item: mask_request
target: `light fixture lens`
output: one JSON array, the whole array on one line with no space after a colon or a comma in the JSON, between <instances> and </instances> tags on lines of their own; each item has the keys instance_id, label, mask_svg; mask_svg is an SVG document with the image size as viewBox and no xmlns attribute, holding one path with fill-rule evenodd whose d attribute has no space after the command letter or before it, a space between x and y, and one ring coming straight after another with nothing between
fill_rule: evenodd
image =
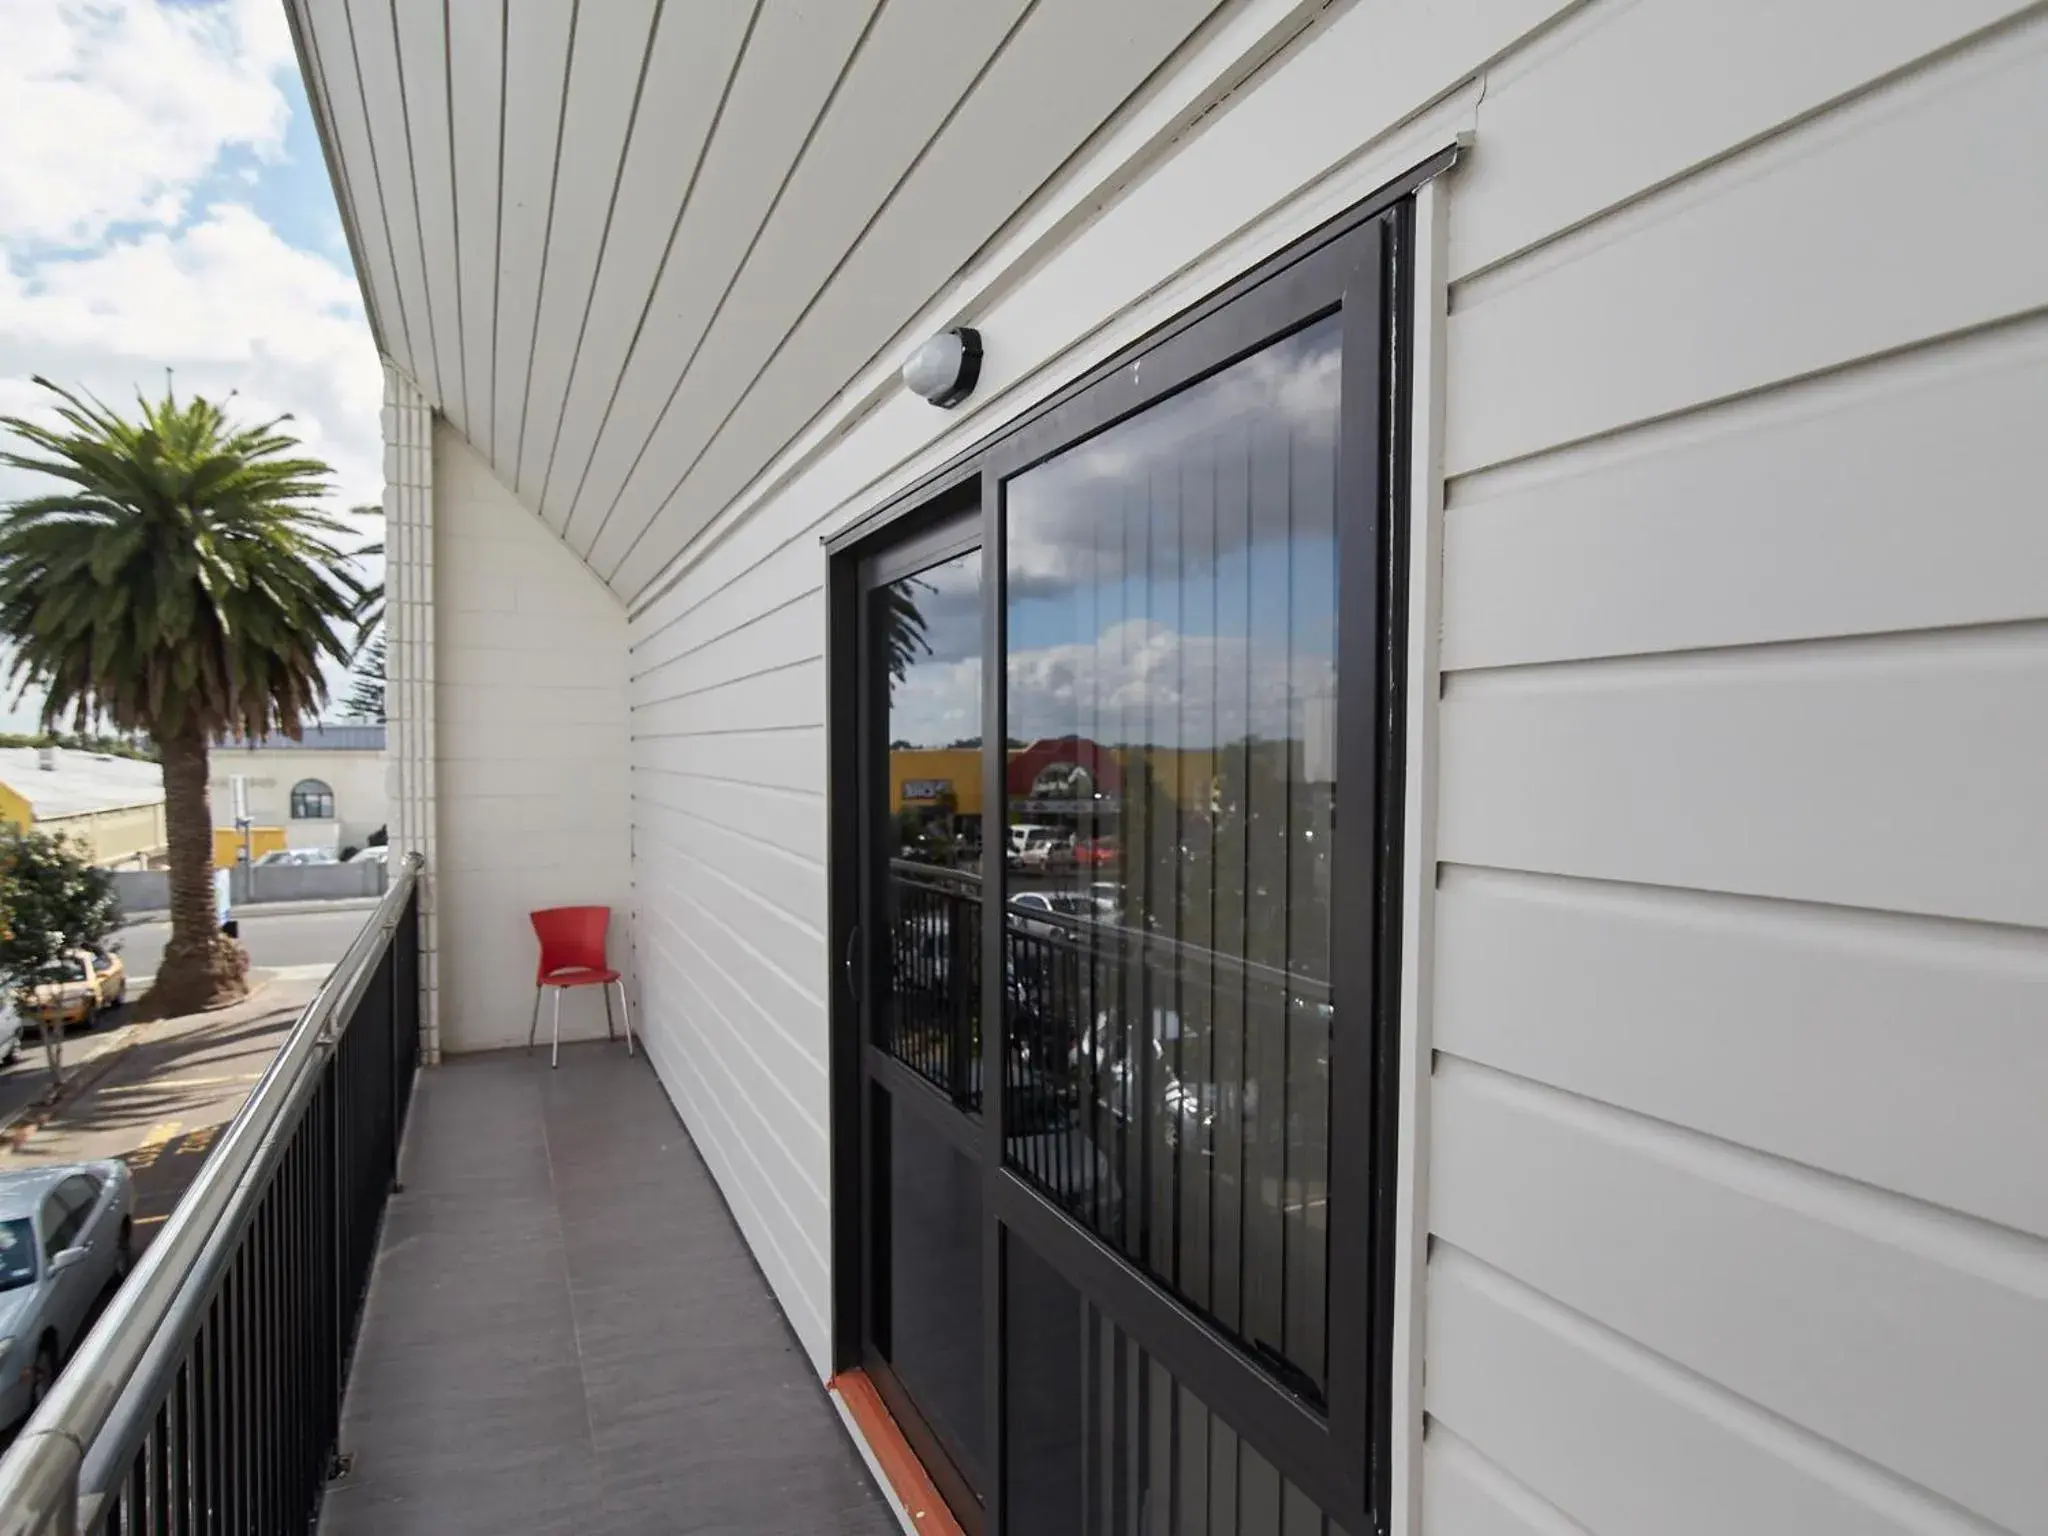
<instances>
[{"instance_id":1,"label":"light fixture lens","mask_svg":"<svg viewBox=\"0 0 2048 1536\"><path fill-rule=\"evenodd\" d=\"M950 408L966 398L977 384L982 352L979 333L970 327L947 330L929 339L906 361L901 375L906 386L922 398L942 408Z\"/></svg>"}]
</instances>

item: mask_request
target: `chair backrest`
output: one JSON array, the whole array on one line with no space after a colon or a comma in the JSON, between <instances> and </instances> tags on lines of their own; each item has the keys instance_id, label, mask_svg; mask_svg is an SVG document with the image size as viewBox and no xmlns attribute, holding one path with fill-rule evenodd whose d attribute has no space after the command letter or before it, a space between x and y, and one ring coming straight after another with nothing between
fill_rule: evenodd
<instances>
[{"instance_id":1,"label":"chair backrest","mask_svg":"<svg viewBox=\"0 0 2048 1536\"><path fill-rule=\"evenodd\" d=\"M537 981L562 970L607 968L606 943L609 909L603 906L572 906L534 911L529 915L540 945Z\"/></svg>"}]
</instances>

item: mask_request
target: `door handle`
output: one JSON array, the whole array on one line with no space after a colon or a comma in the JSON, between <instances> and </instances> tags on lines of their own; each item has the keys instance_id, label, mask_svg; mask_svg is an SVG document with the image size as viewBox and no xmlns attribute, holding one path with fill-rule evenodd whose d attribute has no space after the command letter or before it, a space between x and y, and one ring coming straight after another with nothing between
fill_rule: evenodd
<instances>
[{"instance_id":1,"label":"door handle","mask_svg":"<svg viewBox=\"0 0 2048 1536\"><path fill-rule=\"evenodd\" d=\"M861 928L859 924L855 924L850 931L843 960L843 968L850 996L856 1003L860 1000L856 962Z\"/></svg>"}]
</instances>

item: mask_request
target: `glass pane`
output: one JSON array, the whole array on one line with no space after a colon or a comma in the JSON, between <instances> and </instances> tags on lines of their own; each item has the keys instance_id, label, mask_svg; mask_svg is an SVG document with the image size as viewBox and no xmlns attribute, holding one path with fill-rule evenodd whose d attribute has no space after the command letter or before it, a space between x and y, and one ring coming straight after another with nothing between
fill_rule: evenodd
<instances>
[{"instance_id":1,"label":"glass pane","mask_svg":"<svg viewBox=\"0 0 2048 1536\"><path fill-rule=\"evenodd\" d=\"M1330 847L1335 808L1339 323L1333 317L1302 330L1007 483L1007 1052L1009 1161L1042 1190L1217 1323L1298 1392L1319 1400L1326 1386L1326 1250L1330 1036Z\"/></svg>"},{"instance_id":2,"label":"glass pane","mask_svg":"<svg viewBox=\"0 0 2048 1536\"><path fill-rule=\"evenodd\" d=\"M889 1052L970 1107L979 1105L981 716L981 556L978 550L876 589L869 599L876 651L886 671L887 689L881 729L888 746L888 799L882 831L887 949L882 958L875 1038Z\"/></svg>"},{"instance_id":3,"label":"glass pane","mask_svg":"<svg viewBox=\"0 0 2048 1536\"><path fill-rule=\"evenodd\" d=\"M1342 1536L1316 1503L1247 1444L1216 1414L1012 1233L1006 1239L1005 1378L1007 1445L1004 1530L1015 1536Z\"/></svg>"},{"instance_id":4,"label":"glass pane","mask_svg":"<svg viewBox=\"0 0 2048 1536\"><path fill-rule=\"evenodd\" d=\"M915 1112L894 1108L885 1097L886 1174L887 1330L881 1344L892 1367L928 1422L948 1440L970 1482L981 1487L983 1363L980 1198L978 1169L949 1143L924 1126Z\"/></svg>"}]
</instances>

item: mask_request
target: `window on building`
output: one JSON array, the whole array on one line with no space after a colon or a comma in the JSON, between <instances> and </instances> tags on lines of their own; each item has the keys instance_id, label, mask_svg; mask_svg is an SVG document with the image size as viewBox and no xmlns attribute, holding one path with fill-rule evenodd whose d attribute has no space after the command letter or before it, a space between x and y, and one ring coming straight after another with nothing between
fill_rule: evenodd
<instances>
[{"instance_id":1,"label":"window on building","mask_svg":"<svg viewBox=\"0 0 2048 1536\"><path fill-rule=\"evenodd\" d=\"M332 820L335 816L333 791L329 785L317 779L299 781L293 788L290 797L290 817L295 820Z\"/></svg>"}]
</instances>

